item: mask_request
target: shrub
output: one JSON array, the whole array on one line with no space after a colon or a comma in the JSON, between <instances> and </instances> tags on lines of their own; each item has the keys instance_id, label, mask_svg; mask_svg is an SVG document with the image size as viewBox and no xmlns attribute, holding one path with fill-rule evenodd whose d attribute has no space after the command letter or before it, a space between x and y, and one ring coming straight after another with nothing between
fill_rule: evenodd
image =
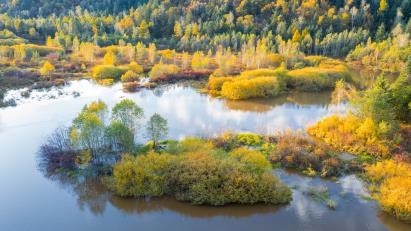
<instances>
[{"instance_id":1,"label":"shrub","mask_svg":"<svg viewBox=\"0 0 411 231\"><path fill-rule=\"evenodd\" d=\"M241 147L241 148L234 149L234 150L229 153L229 157L237 159L240 162L246 165L251 171L260 172L270 169L271 165L264 155L257 151L256 151Z\"/></svg>"},{"instance_id":2,"label":"shrub","mask_svg":"<svg viewBox=\"0 0 411 231\"><path fill-rule=\"evenodd\" d=\"M305 62L310 66L318 66L323 60L327 59L327 57L321 56L305 56L304 58L304 62Z\"/></svg>"},{"instance_id":3,"label":"shrub","mask_svg":"<svg viewBox=\"0 0 411 231\"><path fill-rule=\"evenodd\" d=\"M245 165L233 159L221 159L205 153L189 153L175 163L168 175L172 193L178 200L189 201L195 204L201 204L222 205L230 203L251 204L261 202L274 204L287 203L291 198L291 194L288 188L280 183L277 178L268 172L260 173L254 173Z\"/></svg>"},{"instance_id":4,"label":"shrub","mask_svg":"<svg viewBox=\"0 0 411 231\"><path fill-rule=\"evenodd\" d=\"M356 154L371 154L375 156L387 156L389 153L388 141L380 139L378 135L379 134L373 121L369 118L363 120L351 114L344 117L334 115L326 118L314 125L308 128L307 132L311 135L322 140L340 151L344 151Z\"/></svg>"},{"instance_id":5,"label":"shrub","mask_svg":"<svg viewBox=\"0 0 411 231\"><path fill-rule=\"evenodd\" d=\"M210 67L210 63L211 61L209 56L206 56L201 52L198 51L194 53L191 60L191 67L192 69L197 71L200 70L204 70L209 68Z\"/></svg>"},{"instance_id":6,"label":"shrub","mask_svg":"<svg viewBox=\"0 0 411 231\"><path fill-rule=\"evenodd\" d=\"M179 148L180 152L196 152L194 151L200 152L198 151L206 152L210 152L214 147L212 143L206 140L198 138L192 137L187 137L179 142Z\"/></svg>"},{"instance_id":7,"label":"shrub","mask_svg":"<svg viewBox=\"0 0 411 231\"><path fill-rule=\"evenodd\" d=\"M284 89L284 85L283 81L279 81L276 77L260 77L247 80L247 79L230 82L225 82L222 87L221 95L229 99L237 100L253 98L260 97L269 97L276 96L282 93Z\"/></svg>"},{"instance_id":8,"label":"shrub","mask_svg":"<svg viewBox=\"0 0 411 231\"><path fill-rule=\"evenodd\" d=\"M393 177L389 178L383 182L379 189L380 193L376 198L381 206L383 210L391 214L402 221L411 222L411 177Z\"/></svg>"},{"instance_id":9,"label":"shrub","mask_svg":"<svg viewBox=\"0 0 411 231\"><path fill-rule=\"evenodd\" d=\"M172 64L155 64L149 73L149 77L153 80L155 81L160 79L167 78L167 76L177 74L179 70L177 66Z\"/></svg>"},{"instance_id":10,"label":"shrub","mask_svg":"<svg viewBox=\"0 0 411 231\"><path fill-rule=\"evenodd\" d=\"M256 134L248 133L241 133L236 136L236 137L239 142L240 143L244 145L252 146L256 146L260 145L262 141L260 136Z\"/></svg>"},{"instance_id":11,"label":"shrub","mask_svg":"<svg viewBox=\"0 0 411 231\"><path fill-rule=\"evenodd\" d=\"M371 165L365 167L367 178L373 182L380 182L384 180L385 179L392 177L411 177L411 173L409 165L403 162L397 162L393 160L384 160Z\"/></svg>"},{"instance_id":12,"label":"shrub","mask_svg":"<svg viewBox=\"0 0 411 231\"><path fill-rule=\"evenodd\" d=\"M282 55L273 53L269 53L267 58L268 60L268 64L273 66L276 67L280 66L282 62L286 61L285 60L285 57Z\"/></svg>"},{"instance_id":13,"label":"shrub","mask_svg":"<svg viewBox=\"0 0 411 231\"><path fill-rule=\"evenodd\" d=\"M272 69L254 69L256 70L251 70L245 71L240 74L240 77L247 78L267 77L270 76L277 76L278 72L278 70Z\"/></svg>"},{"instance_id":14,"label":"shrub","mask_svg":"<svg viewBox=\"0 0 411 231\"><path fill-rule=\"evenodd\" d=\"M165 174L170 166L171 162L176 158L174 156L167 154L160 155L155 153L148 153L150 154L133 157L129 155L125 155L120 162L115 165L113 169L113 176L109 185L109 188L121 196L131 197L156 196L161 196L167 193L167 179Z\"/></svg>"},{"instance_id":15,"label":"shrub","mask_svg":"<svg viewBox=\"0 0 411 231\"><path fill-rule=\"evenodd\" d=\"M37 52L39 56L43 57L51 54L55 54L60 55L64 53L64 49L59 47L54 47L46 46L31 44L21 44L19 45L12 46L10 47L14 50L17 49L24 49L28 56L31 56L35 52Z\"/></svg>"},{"instance_id":16,"label":"shrub","mask_svg":"<svg viewBox=\"0 0 411 231\"><path fill-rule=\"evenodd\" d=\"M23 44L29 41L26 40L21 38L9 38L7 39L0 39L0 46L11 46L16 45Z\"/></svg>"},{"instance_id":17,"label":"shrub","mask_svg":"<svg viewBox=\"0 0 411 231\"><path fill-rule=\"evenodd\" d=\"M120 79L121 76L129 70L129 68L125 66L118 66L118 67L111 65L98 65L94 67L91 69L92 75L95 80L99 80L103 79L112 78L116 80Z\"/></svg>"},{"instance_id":18,"label":"shrub","mask_svg":"<svg viewBox=\"0 0 411 231\"><path fill-rule=\"evenodd\" d=\"M128 71L121 76L121 81L124 82L134 82L139 80L139 75L135 72L131 70Z\"/></svg>"},{"instance_id":19,"label":"shrub","mask_svg":"<svg viewBox=\"0 0 411 231\"><path fill-rule=\"evenodd\" d=\"M227 151L231 150L236 147L238 147L238 143L235 135L229 132L224 132L224 133L217 137L216 137L212 140L213 144L214 145L219 148L221 148Z\"/></svg>"},{"instance_id":20,"label":"shrub","mask_svg":"<svg viewBox=\"0 0 411 231\"><path fill-rule=\"evenodd\" d=\"M75 169L76 152L71 148L70 143L70 139L68 135L69 128L58 128L47 138L47 143L41 146L39 152L39 166L48 174L53 174L62 169L69 170Z\"/></svg>"},{"instance_id":21,"label":"shrub","mask_svg":"<svg viewBox=\"0 0 411 231\"><path fill-rule=\"evenodd\" d=\"M320 172L322 177L335 176L342 174L342 162L338 159L332 157L332 152L329 146L323 143L314 141L299 133L295 134L291 132L284 132L286 133L280 134L276 137L277 141L275 148L270 157L272 162L276 163L279 162L282 166L287 167L296 168L305 172Z\"/></svg>"},{"instance_id":22,"label":"shrub","mask_svg":"<svg viewBox=\"0 0 411 231\"><path fill-rule=\"evenodd\" d=\"M3 30L1 30L0 33L0 39L18 38L19 37L15 35L12 31L5 29Z\"/></svg>"},{"instance_id":23,"label":"shrub","mask_svg":"<svg viewBox=\"0 0 411 231\"><path fill-rule=\"evenodd\" d=\"M52 73L55 69L55 68L50 62L46 61L43 65L41 69L40 67L40 71L39 69L41 75L45 77L50 77Z\"/></svg>"},{"instance_id":24,"label":"shrub","mask_svg":"<svg viewBox=\"0 0 411 231\"><path fill-rule=\"evenodd\" d=\"M188 201L194 204L199 204L222 205L231 203L250 204L262 202L263 203L280 204L289 202L291 199L291 191L274 176L268 171L255 171L251 169L252 163L257 163L261 165L260 162L250 161L251 157L249 154L239 155L241 158L218 157L210 153L202 152L190 152L177 155L151 153L136 157L125 155L122 160L115 165L113 175L106 182L111 190L121 196L156 196L169 195L174 197L179 200ZM263 157L258 156L257 159L263 161ZM192 140L190 142L198 143L200 142ZM266 167L267 162L262 166ZM262 155L254 153L252 155Z\"/></svg>"},{"instance_id":25,"label":"shrub","mask_svg":"<svg viewBox=\"0 0 411 231\"><path fill-rule=\"evenodd\" d=\"M307 91L317 91L333 89L337 81L341 79L347 80L351 79L350 73L346 67L342 65L339 65L332 68L318 67L307 67L300 69L289 71L288 74L290 77L288 83L290 87L298 90Z\"/></svg>"},{"instance_id":26,"label":"shrub","mask_svg":"<svg viewBox=\"0 0 411 231\"><path fill-rule=\"evenodd\" d=\"M210 76L209 79L208 84L208 88L209 90L220 91L222 87L225 82L229 82L234 80L234 77L218 77Z\"/></svg>"},{"instance_id":27,"label":"shrub","mask_svg":"<svg viewBox=\"0 0 411 231\"><path fill-rule=\"evenodd\" d=\"M144 68L136 63L137 62L131 62L131 63L127 65L130 69L132 71L137 74L143 73L144 72Z\"/></svg>"},{"instance_id":28,"label":"shrub","mask_svg":"<svg viewBox=\"0 0 411 231\"><path fill-rule=\"evenodd\" d=\"M377 185L377 191L374 197L379 203L383 210L391 214L402 221L411 222L411 168L409 163L391 160L384 160L368 166L365 169L366 176L369 180Z\"/></svg>"}]
</instances>

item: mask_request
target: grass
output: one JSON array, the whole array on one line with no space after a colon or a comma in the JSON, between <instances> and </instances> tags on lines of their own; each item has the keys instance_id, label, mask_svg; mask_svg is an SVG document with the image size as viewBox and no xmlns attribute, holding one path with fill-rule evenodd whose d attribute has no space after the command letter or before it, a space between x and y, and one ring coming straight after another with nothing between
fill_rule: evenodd
<instances>
[{"instance_id":1,"label":"grass","mask_svg":"<svg viewBox=\"0 0 411 231\"><path fill-rule=\"evenodd\" d=\"M338 204L337 203L335 200L330 199L330 195L329 194L328 189L326 186L323 186L319 187L310 187L304 192L309 195L313 200L322 202L323 203L329 208L333 210L335 210L336 209Z\"/></svg>"}]
</instances>

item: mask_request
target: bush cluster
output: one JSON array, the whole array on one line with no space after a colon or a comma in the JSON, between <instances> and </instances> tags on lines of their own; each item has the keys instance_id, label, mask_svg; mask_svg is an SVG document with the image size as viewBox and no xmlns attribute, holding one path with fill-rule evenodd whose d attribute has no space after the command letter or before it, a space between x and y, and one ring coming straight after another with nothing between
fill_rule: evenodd
<instances>
[{"instance_id":1,"label":"bush cluster","mask_svg":"<svg viewBox=\"0 0 411 231\"><path fill-rule=\"evenodd\" d=\"M366 175L371 182L377 185L374 197L380 204L383 210L391 214L397 218L406 222L411 222L411 168L409 163L391 160L385 160L366 167Z\"/></svg>"},{"instance_id":2,"label":"bush cluster","mask_svg":"<svg viewBox=\"0 0 411 231\"><path fill-rule=\"evenodd\" d=\"M262 141L262 140L261 136L256 134L250 133L239 133L241 134L237 134L236 138L240 144L251 146L256 146L261 145Z\"/></svg>"},{"instance_id":3,"label":"bush cluster","mask_svg":"<svg viewBox=\"0 0 411 231\"><path fill-rule=\"evenodd\" d=\"M128 71L121 76L121 82L127 82L125 83L131 82L135 82L139 80L140 76L135 72L131 70Z\"/></svg>"},{"instance_id":4,"label":"bush cluster","mask_svg":"<svg viewBox=\"0 0 411 231\"><path fill-rule=\"evenodd\" d=\"M229 99L238 100L253 98L264 97L269 97L276 96L282 93L285 88L284 82L276 77L256 77L258 78L247 79L243 79L230 82L225 82L222 87L221 95Z\"/></svg>"},{"instance_id":5,"label":"bush cluster","mask_svg":"<svg viewBox=\"0 0 411 231\"><path fill-rule=\"evenodd\" d=\"M178 73L179 72L179 68L175 65L171 64L157 64L155 65L154 65L149 73L149 78L150 76L151 80L155 81L159 79L163 79L167 77L169 75L174 75Z\"/></svg>"},{"instance_id":6,"label":"bush cluster","mask_svg":"<svg viewBox=\"0 0 411 231\"><path fill-rule=\"evenodd\" d=\"M134 197L147 196L161 196L165 195L174 196L177 200L188 201L194 204L224 205L232 203L247 204L260 203L281 204L289 202L291 198L291 191L269 172L270 164L263 155L255 151L244 149L234 150L228 154L222 154L209 143L198 139L193 138L174 144L173 149L178 154L158 153L151 153L134 157L127 155L114 166L113 176L107 180L109 186L117 195Z\"/></svg>"},{"instance_id":7,"label":"bush cluster","mask_svg":"<svg viewBox=\"0 0 411 231\"><path fill-rule=\"evenodd\" d=\"M328 117L307 129L307 132L311 135L322 140L340 151L344 151L356 154L370 154L376 156L387 156L389 153L388 141L380 138L379 133L372 119L368 118L363 120L351 114L344 117L335 115Z\"/></svg>"},{"instance_id":8,"label":"bush cluster","mask_svg":"<svg viewBox=\"0 0 411 231\"><path fill-rule=\"evenodd\" d=\"M213 91L221 91L221 89L224 83L226 82L233 81L235 77L219 77L211 76L209 77L208 86L208 90Z\"/></svg>"},{"instance_id":9,"label":"bush cluster","mask_svg":"<svg viewBox=\"0 0 411 231\"><path fill-rule=\"evenodd\" d=\"M288 72L289 77L290 76L288 84L290 88L305 91L316 91L329 90L334 88L337 81L341 79L346 80L350 80L351 76L347 68L343 65L337 65L333 67L324 66L320 65L319 67L307 67L300 69L292 70Z\"/></svg>"},{"instance_id":10,"label":"bush cluster","mask_svg":"<svg viewBox=\"0 0 411 231\"><path fill-rule=\"evenodd\" d=\"M338 158L334 154L328 145L310 139L310 138L298 133L284 132L286 133L281 134L276 137L277 141L275 148L272 152L270 158L273 163L280 163L283 167L295 168L304 171L310 175L314 175L318 173L324 177L337 176L343 173L343 162Z\"/></svg>"},{"instance_id":11,"label":"bush cluster","mask_svg":"<svg viewBox=\"0 0 411 231\"><path fill-rule=\"evenodd\" d=\"M96 80L108 79L112 79L119 80L123 74L127 72L129 69L129 67L125 66L104 65L103 65L98 65L94 67L91 70L93 78Z\"/></svg>"},{"instance_id":12,"label":"bush cluster","mask_svg":"<svg viewBox=\"0 0 411 231\"><path fill-rule=\"evenodd\" d=\"M303 67L299 69L288 71L282 67L275 69L260 69L244 71L240 75L236 76L218 77L210 76L208 84L208 89L210 93L220 94L225 98L237 100L261 97L270 97L278 95L287 89L296 89L302 91L316 91L329 90L334 88L337 81L341 79L347 80L351 80L351 75L347 67L338 62L326 61L322 61L323 57L312 56L306 58L308 63L318 65L318 67Z\"/></svg>"}]
</instances>

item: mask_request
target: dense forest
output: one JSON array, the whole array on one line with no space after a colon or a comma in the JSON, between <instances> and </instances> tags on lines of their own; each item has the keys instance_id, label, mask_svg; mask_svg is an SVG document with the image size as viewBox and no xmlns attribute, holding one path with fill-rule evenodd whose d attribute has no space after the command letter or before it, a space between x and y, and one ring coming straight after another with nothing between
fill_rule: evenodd
<instances>
[{"instance_id":1,"label":"dense forest","mask_svg":"<svg viewBox=\"0 0 411 231\"><path fill-rule=\"evenodd\" d=\"M10 30L23 37L36 41L45 41L48 36L56 37L56 41L63 47L70 49L75 36L82 42L92 42L100 47L120 43L155 42L157 47L175 49L179 51L215 51L221 46L236 52L254 44L259 40L271 51L282 53L295 53L302 52L308 55L312 54L336 57L344 57L359 44L365 44L369 39L374 42L379 42L411 30L410 14L411 10L411 1L406 0L321 1L317 0L283 1L254 0L231 1L214 0L210 1L132 1L128 0L110 1L7 1L3 3L0 28Z\"/></svg>"}]
</instances>

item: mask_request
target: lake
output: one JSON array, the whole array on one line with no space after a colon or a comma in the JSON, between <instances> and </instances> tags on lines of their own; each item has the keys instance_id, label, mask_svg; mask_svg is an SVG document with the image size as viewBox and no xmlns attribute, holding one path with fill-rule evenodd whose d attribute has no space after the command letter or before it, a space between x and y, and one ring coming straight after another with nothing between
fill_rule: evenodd
<instances>
[{"instance_id":1,"label":"lake","mask_svg":"<svg viewBox=\"0 0 411 231\"><path fill-rule=\"evenodd\" d=\"M8 97L17 98L17 107L0 108L0 230L172 230L336 230L411 230L411 225L400 222L380 211L375 202L368 200L368 194L360 180L354 176L344 176L335 181L307 177L280 170L272 171L293 189L293 201L288 205L279 207L266 205L210 207L206 206L194 206L176 201L170 198L150 199L125 199L114 196L94 179L84 179L76 181L55 176L44 175L37 166L37 153L40 146L58 126L68 126L85 104L100 99L112 106L124 98L131 98L143 109L147 118L156 112L160 114L169 121L169 139L178 139L188 136L215 136L225 131L270 133L287 129L303 129L324 117L336 113L344 113L347 109L347 105L330 105L330 93L294 93L273 99L241 101L228 101L201 94L187 84L179 84L163 86L152 90L142 90L136 93L123 93L119 84L109 87L98 86L86 80L81 80L59 89L55 88L49 91L34 91L29 98L21 97L21 91L11 91ZM336 210L331 210L325 205L305 193L310 187L327 187L331 198L338 203ZM144 137L140 131L139 139L144 142Z\"/></svg>"}]
</instances>

